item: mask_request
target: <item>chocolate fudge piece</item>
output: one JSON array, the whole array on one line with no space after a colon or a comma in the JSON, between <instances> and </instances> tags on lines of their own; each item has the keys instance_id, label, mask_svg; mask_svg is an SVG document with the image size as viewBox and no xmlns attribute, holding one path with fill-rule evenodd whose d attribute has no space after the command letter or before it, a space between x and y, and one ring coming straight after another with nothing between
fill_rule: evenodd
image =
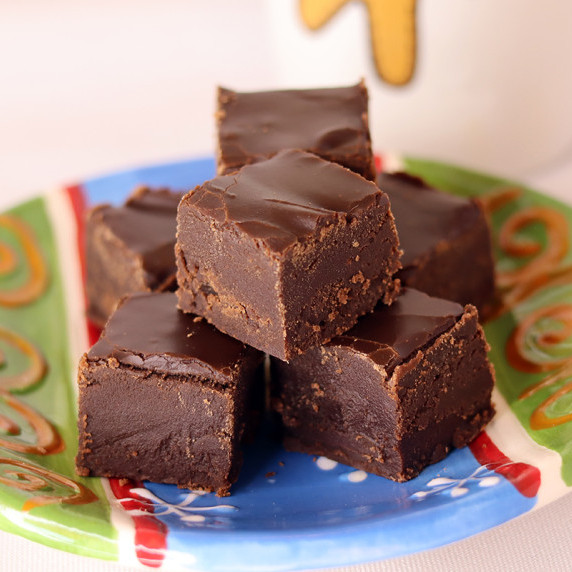
<instances>
[{"instance_id":1,"label":"chocolate fudge piece","mask_svg":"<svg viewBox=\"0 0 572 572\"><path fill-rule=\"evenodd\" d=\"M183 193L176 193L166 189L155 190L143 187L136 190L121 207L116 207L106 204L97 206L88 212L86 226L86 265L87 275L86 284L88 303L88 317L101 328L122 297L133 292L174 290L176 269L174 251L177 207Z\"/></svg>"},{"instance_id":2,"label":"chocolate fudge piece","mask_svg":"<svg viewBox=\"0 0 572 572\"><path fill-rule=\"evenodd\" d=\"M273 360L274 406L282 417L287 449L326 457L396 481L404 481L416 476L425 466L443 459L452 447L462 447L473 439L495 413L490 400L495 375L486 355L488 347L474 307L434 298L413 289L405 289L391 307L382 307L362 318L353 329L322 347L315 348L287 364Z\"/></svg>"},{"instance_id":3,"label":"chocolate fudge piece","mask_svg":"<svg viewBox=\"0 0 572 572\"><path fill-rule=\"evenodd\" d=\"M218 128L218 152L217 156L218 174L226 174L248 164L269 158L282 149L296 148L317 154L325 159L339 163L369 179L375 180L375 168L368 122L368 93L363 81L354 86L322 89L288 90L245 93L219 88L217 120Z\"/></svg>"},{"instance_id":4,"label":"chocolate fudge piece","mask_svg":"<svg viewBox=\"0 0 572 572\"><path fill-rule=\"evenodd\" d=\"M242 461L240 442L256 417L257 402L261 400L260 372L263 354L219 332L201 318L179 312L176 307L176 294L168 292L136 294L123 300L108 322L100 339L81 360L79 370L79 450L76 461L78 474L85 476L118 477L175 484L225 495L237 477Z\"/></svg>"},{"instance_id":5,"label":"chocolate fudge piece","mask_svg":"<svg viewBox=\"0 0 572 572\"><path fill-rule=\"evenodd\" d=\"M481 316L486 316L493 299L495 287L494 278L494 267L490 231L484 212L477 201L454 196L429 187L422 179L402 173L389 174L381 173L378 177L378 185L389 195L403 253L402 262L403 268L398 275L403 285L415 288L437 297L453 300L462 304L471 303L477 307Z\"/></svg>"},{"instance_id":6,"label":"chocolate fudge piece","mask_svg":"<svg viewBox=\"0 0 572 572\"><path fill-rule=\"evenodd\" d=\"M266 161L245 167L232 175L220 176L196 188L183 198L179 208L176 252L179 308L204 316L219 329L242 341L281 359L287 360L313 346L323 343L352 326L360 315L372 310L381 297L388 305L396 296L398 285L393 275L400 266L398 240L387 196L373 183L339 165L298 150L285 150Z\"/></svg>"}]
</instances>

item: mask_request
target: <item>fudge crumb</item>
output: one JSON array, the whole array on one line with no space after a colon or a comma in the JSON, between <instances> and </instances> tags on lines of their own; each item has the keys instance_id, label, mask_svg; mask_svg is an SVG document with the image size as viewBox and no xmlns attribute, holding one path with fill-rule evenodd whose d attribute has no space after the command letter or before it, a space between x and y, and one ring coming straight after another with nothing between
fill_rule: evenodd
<instances>
[{"instance_id":1,"label":"fudge crumb","mask_svg":"<svg viewBox=\"0 0 572 572\"><path fill-rule=\"evenodd\" d=\"M311 382L311 387L314 391L314 394L319 397L323 396L324 394L324 392L318 383L313 382L312 384Z\"/></svg>"},{"instance_id":2,"label":"fudge crumb","mask_svg":"<svg viewBox=\"0 0 572 572\"><path fill-rule=\"evenodd\" d=\"M285 465L286 464L282 461L279 461L278 464L280 467L284 467Z\"/></svg>"},{"instance_id":3,"label":"fudge crumb","mask_svg":"<svg viewBox=\"0 0 572 572\"><path fill-rule=\"evenodd\" d=\"M337 296L339 301L342 305L346 304L348 300L348 289L344 288L339 291Z\"/></svg>"},{"instance_id":4,"label":"fudge crumb","mask_svg":"<svg viewBox=\"0 0 572 572\"><path fill-rule=\"evenodd\" d=\"M360 270L358 273L353 276L352 275L351 282L354 284L358 283L363 283L365 280L365 278L362 272Z\"/></svg>"},{"instance_id":5,"label":"fudge crumb","mask_svg":"<svg viewBox=\"0 0 572 572\"><path fill-rule=\"evenodd\" d=\"M271 478L275 476L276 476L276 472L272 471L268 472L267 472L265 476L267 478Z\"/></svg>"}]
</instances>

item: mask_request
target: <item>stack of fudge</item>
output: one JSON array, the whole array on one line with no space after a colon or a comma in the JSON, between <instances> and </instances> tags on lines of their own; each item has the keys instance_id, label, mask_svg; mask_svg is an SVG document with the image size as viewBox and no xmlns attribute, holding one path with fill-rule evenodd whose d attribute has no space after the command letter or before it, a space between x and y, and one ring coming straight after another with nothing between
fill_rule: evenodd
<instances>
[{"instance_id":1,"label":"stack of fudge","mask_svg":"<svg viewBox=\"0 0 572 572\"><path fill-rule=\"evenodd\" d=\"M408 480L452 450L470 442L495 413L490 400L494 378L477 312L485 312L494 292L493 265L488 224L478 203L446 194L405 173L376 174L368 125L367 92L363 83L344 88L243 93L219 89L217 176L183 195L166 190L138 189L122 207L98 206L90 212L87 225L87 283L90 319L105 326L98 342L82 357L79 369L79 449L76 462L79 475L151 480L225 495L239 476L242 442L252 437L265 405L265 383L270 383L271 406L280 419L286 449L320 455L396 481ZM271 368L265 368L265 355L270 355Z\"/></svg>"}]
</instances>

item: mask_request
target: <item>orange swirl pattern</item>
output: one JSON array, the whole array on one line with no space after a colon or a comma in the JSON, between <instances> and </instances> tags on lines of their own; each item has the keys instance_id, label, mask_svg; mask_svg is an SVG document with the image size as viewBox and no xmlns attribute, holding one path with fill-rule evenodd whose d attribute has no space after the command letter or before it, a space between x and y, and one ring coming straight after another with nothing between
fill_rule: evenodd
<instances>
[{"instance_id":1,"label":"orange swirl pattern","mask_svg":"<svg viewBox=\"0 0 572 572\"><path fill-rule=\"evenodd\" d=\"M48 272L47 267L38 245L34 232L24 221L14 216L6 214L0 214L0 228L6 229L17 238L23 253L22 264L26 264L28 268L28 275L24 283L14 288L6 290L0 290L0 305L8 307L15 307L30 303L42 295L48 285ZM14 250L3 242L0 246L0 276L11 273L18 267L18 261Z\"/></svg>"},{"instance_id":2,"label":"orange swirl pattern","mask_svg":"<svg viewBox=\"0 0 572 572\"><path fill-rule=\"evenodd\" d=\"M9 407L20 415L28 422L34 433L35 437L35 442L31 444L20 439L0 437L0 447L16 452L28 454L46 455L61 452L64 448L63 442L57 430L53 427L51 423L29 406L6 391L0 388L0 397ZM12 420L4 416L0 416L0 420L8 429L8 433L13 436L21 433L20 427Z\"/></svg>"},{"instance_id":3,"label":"orange swirl pattern","mask_svg":"<svg viewBox=\"0 0 572 572\"><path fill-rule=\"evenodd\" d=\"M528 281L541 274L546 274L561 262L568 250L569 245L568 241L567 222L562 214L552 209L541 207L532 207L516 213L509 217L502 227L499 236L499 245L505 253L512 257L521 258L537 255L518 269L499 273L497 279L500 287L510 287ZM547 235L547 243L544 250L539 242L521 239L517 237L519 231L534 223L541 223L545 227Z\"/></svg>"},{"instance_id":4,"label":"orange swirl pattern","mask_svg":"<svg viewBox=\"0 0 572 572\"><path fill-rule=\"evenodd\" d=\"M41 352L28 340L15 332L0 326L0 340L27 357L27 365L22 371L7 375L0 375L0 399L15 414L18 421L5 414L0 414L0 448L23 455L51 455L64 451L64 443L58 431L45 417L9 392L29 389L42 380L47 370L47 363ZM11 308L27 305L38 299L46 290L49 278L48 269L32 229L20 219L12 215L0 214L0 229L8 230L17 240L17 248L0 242L0 277L9 275L21 268L26 268L26 277L20 285L9 289L0 289L0 306ZM20 458L10 458L2 456L0 460L0 484L23 491L37 493L24 503L22 510L27 511L40 506L57 503L82 504L94 502L98 499L89 489L65 476L28 462ZM33 432L33 440L21 438L24 422ZM0 350L0 368L7 363L6 354Z\"/></svg>"},{"instance_id":5,"label":"orange swirl pattern","mask_svg":"<svg viewBox=\"0 0 572 572\"><path fill-rule=\"evenodd\" d=\"M550 428L572 421L572 413L565 414L554 417L549 417L547 414L547 410L568 393L572 392L572 382L569 382L559 389L552 395L541 403L535 410L532 415L530 420L531 428L537 430Z\"/></svg>"},{"instance_id":6,"label":"orange swirl pattern","mask_svg":"<svg viewBox=\"0 0 572 572\"><path fill-rule=\"evenodd\" d=\"M8 274L12 272L16 269L17 265L17 256L14 250L9 246L0 242L0 275L4 274Z\"/></svg>"},{"instance_id":7,"label":"orange swirl pattern","mask_svg":"<svg viewBox=\"0 0 572 572\"><path fill-rule=\"evenodd\" d=\"M29 388L39 382L43 377L47 369L47 365L43 356L35 346L18 334L0 326L0 338L6 341L29 358L29 364L24 370L16 374L0 376L0 397L12 410L16 412L28 422L35 435L35 444L30 444L18 439L12 439L0 437L0 446L16 452L44 455L62 451L62 441L57 431L47 420L26 404L10 394L7 390L21 390ZM21 428L16 422L5 415L0 414L0 428L11 437L21 434ZM5 357L3 353L0 357L0 365L4 365Z\"/></svg>"},{"instance_id":8,"label":"orange swirl pattern","mask_svg":"<svg viewBox=\"0 0 572 572\"><path fill-rule=\"evenodd\" d=\"M29 361L28 367L23 371L17 374L0 376L0 389L19 390L26 389L40 381L46 372L47 365L43 356L37 348L31 343L20 335L15 333L0 326L0 339L4 340L16 348L28 357ZM0 366L4 365L5 361L5 355L0 353Z\"/></svg>"},{"instance_id":9,"label":"orange swirl pattern","mask_svg":"<svg viewBox=\"0 0 572 572\"><path fill-rule=\"evenodd\" d=\"M22 460L0 457L0 483L10 487L29 492L42 491L44 494L34 496L26 501L22 507L22 511L28 511L36 507L57 503L72 504L76 505L94 502L98 499L91 490L69 478L46 469L26 462ZM62 488L67 489L65 494L57 491Z\"/></svg>"},{"instance_id":10,"label":"orange swirl pattern","mask_svg":"<svg viewBox=\"0 0 572 572\"><path fill-rule=\"evenodd\" d=\"M501 293L501 299L496 315L501 315L545 288L572 283L572 266L561 265L570 247L568 225L564 216L554 209L545 207L530 207L518 211L508 217L501 227L498 239L498 247L507 255L517 259L527 259L521 266L513 270L497 273L497 284ZM526 399L545 388L566 382L536 407L530 416L530 427L534 430L548 429L572 421L572 412L550 417L547 411L572 390L572 356L555 356L553 351L572 337L572 304L554 304L533 311L518 323L507 340L506 357L513 368L524 373L550 373L542 380L534 384L521 393L518 399ZM484 208L489 215L515 200L522 194L518 188L508 187L481 199ZM545 243L525 239L518 234L534 223L542 225L545 231Z\"/></svg>"},{"instance_id":11,"label":"orange swirl pattern","mask_svg":"<svg viewBox=\"0 0 572 572\"><path fill-rule=\"evenodd\" d=\"M536 373L550 371L568 364L572 360L569 356L560 358L552 357L548 353L551 347L563 342L572 335L572 305L553 305L536 310L523 319L512 332L507 342L506 351L508 361L515 369L527 373ZM555 326L548 330L540 330L534 327L548 319L559 324L559 328ZM541 350L540 354L533 358L529 356L528 347L533 346Z\"/></svg>"},{"instance_id":12,"label":"orange swirl pattern","mask_svg":"<svg viewBox=\"0 0 572 572\"><path fill-rule=\"evenodd\" d=\"M18 435L21 431L18 424L8 417L0 415L0 430L10 435Z\"/></svg>"}]
</instances>

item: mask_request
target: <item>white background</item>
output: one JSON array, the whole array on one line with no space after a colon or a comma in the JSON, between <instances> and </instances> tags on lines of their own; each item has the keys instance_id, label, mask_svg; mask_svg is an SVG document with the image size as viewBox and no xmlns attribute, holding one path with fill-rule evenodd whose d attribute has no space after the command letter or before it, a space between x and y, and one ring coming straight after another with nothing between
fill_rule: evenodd
<instances>
[{"instance_id":1,"label":"white background","mask_svg":"<svg viewBox=\"0 0 572 572\"><path fill-rule=\"evenodd\" d=\"M147 0L0 0L0 210L59 184L133 166L213 153L214 86L219 83L242 90L270 88L280 84L271 30L267 25L269 3L262 0L234 1ZM358 569L369 570L463 569L480 570L570 570L572 558L572 496L474 538L435 551ZM0 532L0 571L105 571L121 569L115 565L65 554ZM520 169L503 173L554 195L572 203L572 150L569 156L561 153L539 169ZM374 141L378 149L387 149L379 136Z\"/></svg>"}]
</instances>

